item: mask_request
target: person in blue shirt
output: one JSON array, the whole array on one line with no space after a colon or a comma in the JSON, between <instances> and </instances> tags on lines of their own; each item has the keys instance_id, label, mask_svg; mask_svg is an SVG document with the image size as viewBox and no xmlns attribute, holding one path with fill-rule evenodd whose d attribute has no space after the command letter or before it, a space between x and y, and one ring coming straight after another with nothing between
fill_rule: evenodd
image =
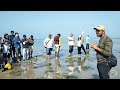
<instances>
[{"instance_id":1,"label":"person in blue shirt","mask_svg":"<svg viewBox=\"0 0 120 90\"><path fill-rule=\"evenodd\" d=\"M21 42L22 42L20 38L19 39L19 34L17 33L15 33L15 37L13 39L14 46L16 55L17 61L19 61L19 54L21 54Z\"/></svg>"},{"instance_id":2,"label":"person in blue shirt","mask_svg":"<svg viewBox=\"0 0 120 90\"><path fill-rule=\"evenodd\" d=\"M15 58L15 50L13 40L14 36L15 38L14 31L11 31L11 35L9 35L9 36L11 43L11 56ZM13 52L13 56L12 54Z\"/></svg>"}]
</instances>

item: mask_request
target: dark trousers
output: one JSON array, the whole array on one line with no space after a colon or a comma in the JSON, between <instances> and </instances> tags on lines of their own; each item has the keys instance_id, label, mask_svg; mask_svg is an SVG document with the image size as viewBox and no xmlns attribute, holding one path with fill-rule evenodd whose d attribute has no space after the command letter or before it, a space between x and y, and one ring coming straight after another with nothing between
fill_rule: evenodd
<instances>
[{"instance_id":1,"label":"dark trousers","mask_svg":"<svg viewBox=\"0 0 120 90\"><path fill-rule=\"evenodd\" d=\"M99 74L100 79L109 79L109 73L110 69L109 65L105 62L100 62L102 63L98 63L97 66L97 67Z\"/></svg>"},{"instance_id":2,"label":"dark trousers","mask_svg":"<svg viewBox=\"0 0 120 90\"><path fill-rule=\"evenodd\" d=\"M85 49L82 43L81 47L83 50L86 55L86 53Z\"/></svg>"},{"instance_id":3,"label":"dark trousers","mask_svg":"<svg viewBox=\"0 0 120 90\"><path fill-rule=\"evenodd\" d=\"M73 52L73 48L74 48L72 44L70 47L69 45L69 53L72 53Z\"/></svg>"},{"instance_id":4,"label":"dark trousers","mask_svg":"<svg viewBox=\"0 0 120 90\"><path fill-rule=\"evenodd\" d=\"M15 57L15 49L14 45L12 45L11 56L12 58L12 51L13 53L13 57Z\"/></svg>"},{"instance_id":5,"label":"dark trousers","mask_svg":"<svg viewBox=\"0 0 120 90\"><path fill-rule=\"evenodd\" d=\"M78 54L81 54L81 47L78 47Z\"/></svg>"},{"instance_id":6,"label":"dark trousers","mask_svg":"<svg viewBox=\"0 0 120 90\"><path fill-rule=\"evenodd\" d=\"M86 47L86 49L89 49L89 44L87 42Z\"/></svg>"}]
</instances>

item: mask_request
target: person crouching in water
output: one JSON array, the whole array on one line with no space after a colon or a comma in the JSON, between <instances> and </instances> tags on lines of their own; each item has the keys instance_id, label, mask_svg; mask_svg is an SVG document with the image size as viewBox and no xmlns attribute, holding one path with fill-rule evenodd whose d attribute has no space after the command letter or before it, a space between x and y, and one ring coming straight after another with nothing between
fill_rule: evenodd
<instances>
[{"instance_id":1,"label":"person crouching in water","mask_svg":"<svg viewBox=\"0 0 120 90\"><path fill-rule=\"evenodd\" d=\"M52 37L52 34L47 35L49 36L44 40L44 46L46 49L46 58L47 60L50 59L51 52L53 48L53 44L54 44ZM50 63L50 60L49 61Z\"/></svg>"},{"instance_id":2,"label":"person crouching in water","mask_svg":"<svg viewBox=\"0 0 120 90\"><path fill-rule=\"evenodd\" d=\"M28 55L29 51L28 40L26 36L27 35L23 35L22 43L23 53L23 58L24 62L26 60L28 60Z\"/></svg>"},{"instance_id":3,"label":"person crouching in water","mask_svg":"<svg viewBox=\"0 0 120 90\"><path fill-rule=\"evenodd\" d=\"M28 42L29 48L29 58L32 58L33 50L33 46L34 42L33 35L31 35L28 41L29 43Z\"/></svg>"}]
</instances>

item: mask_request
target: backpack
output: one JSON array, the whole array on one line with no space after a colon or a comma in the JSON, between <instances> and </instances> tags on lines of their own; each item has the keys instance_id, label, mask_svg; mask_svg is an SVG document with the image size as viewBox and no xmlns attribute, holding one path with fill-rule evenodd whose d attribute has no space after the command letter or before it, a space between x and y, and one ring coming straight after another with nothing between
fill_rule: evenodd
<instances>
[{"instance_id":1,"label":"backpack","mask_svg":"<svg viewBox=\"0 0 120 90\"><path fill-rule=\"evenodd\" d=\"M107 58L108 63L110 67L111 68L117 66L117 59L115 55L113 54L111 54L111 56ZM108 38L107 36L106 39L104 42L105 42L104 45L105 45Z\"/></svg>"}]
</instances>

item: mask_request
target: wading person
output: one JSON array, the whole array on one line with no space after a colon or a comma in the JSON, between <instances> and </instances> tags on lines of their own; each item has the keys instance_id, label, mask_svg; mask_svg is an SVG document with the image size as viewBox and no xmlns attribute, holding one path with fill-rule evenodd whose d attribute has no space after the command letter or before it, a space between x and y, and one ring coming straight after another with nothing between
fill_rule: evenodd
<instances>
[{"instance_id":1,"label":"wading person","mask_svg":"<svg viewBox=\"0 0 120 90\"><path fill-rule=\"evenodd\" d=\"M89 34L86 38L86 53L90 54L89 53L89 51L90 39Z\"/></svg>"},{"instance_id":2,"label":"wading person","mask_svg":"<svg viewBox=\"0 0 120 90\"><path fill-rule=\"evenodd\" d=\"M97 31L96 32L97 37L100 37L99 44L98 45L94 44L91 45L91 49L92 48L96 51L97 63L97 67L99 74L100 79L109 79L109 74L110 68L107 61L107 58L111 56L112 54L112 49L113 43L110 37L108 37L105 33L105 27L102 25L100 25L95 28L93 29Z\"/></svg>"},{"instance_id":3,"label":"wading person","mask_svg":"<svg viewBox=\"0 0 120 90\"><path fill-rule=\"evenodd\" d=\"M33 50L34 40L33 35L31 35L28 41L29 49L29 58L32 58L33 54Z\"/></svg>"},{"instance_id":4,"label":"wading person","mask_svg":"<svg viewBox=\"0 0 120 90\"><path fill-rule=\"evenodd\" d=\"M52 34L47 35L49 36L44 40L44 46L46 49L46 58L49 62L50 65L50 59L49 61L51 53L51 52L53 48L53 43L54 43L52 38Z\"/></svg>"},{"instance_id":5,"label":"wading person","mask_svg":"<svg viewBox=\"0 0 120 90\"><path fill-rule=\"evenodd\" d=\"M73 36L72 32L68 38L69 50L70 55L68 56L72 56L73 49L74 47L74 43L75 41L73 37Z\"/></svg>"},{"instance_id":6,"label":"wading person","mask_svg":"<svg viewBox=\"0 0 120 90\"><path fill-rule=\"evenodd\" d=\"M56 34L58 35L54 37L55 50L55 58L58 59L59 55L60 46L59 42L60 44L60 36L62 35L58 34Z\"/></svg>"}]
</instances>

